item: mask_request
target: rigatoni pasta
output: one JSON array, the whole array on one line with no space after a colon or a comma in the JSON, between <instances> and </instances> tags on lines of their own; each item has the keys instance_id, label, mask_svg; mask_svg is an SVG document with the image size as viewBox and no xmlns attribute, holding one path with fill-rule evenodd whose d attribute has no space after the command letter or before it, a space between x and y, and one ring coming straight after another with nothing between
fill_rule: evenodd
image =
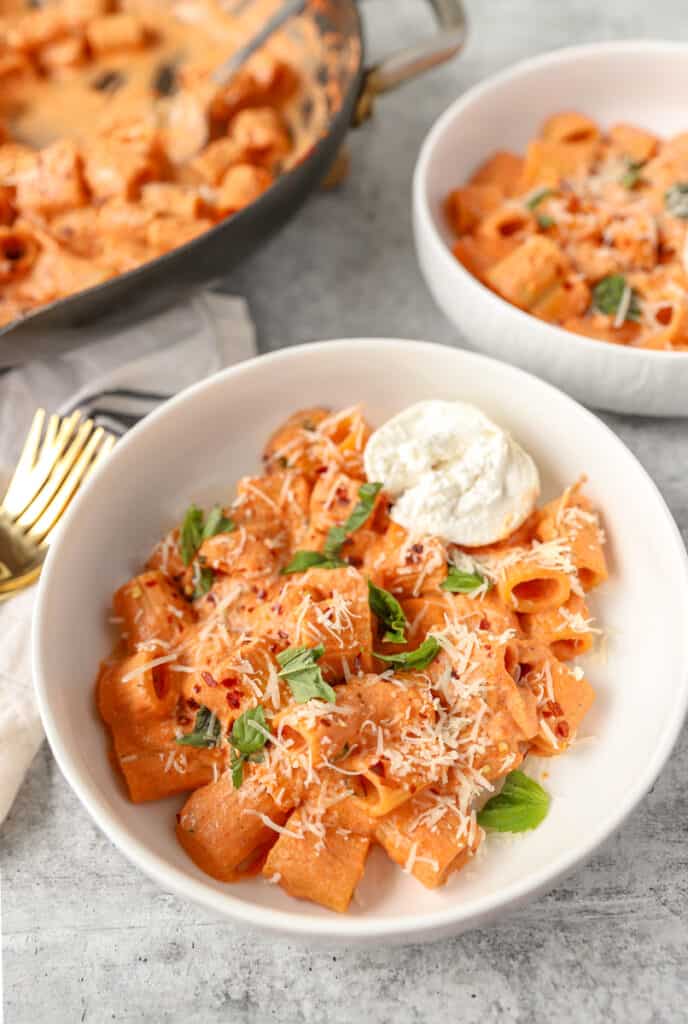
<instances>
[{"instance_id":1,"label":"rigatoni pasta","mask_svg":"<svg viewBox=\"0 0 688 1024\"><path fill-rule=\"evenodd\" d=\"M449 193L445 206L447 218L457 237L452 250L459 261L477 278L505 300L536 317L588 337L627 346L680 351L688 349L688 266L686 252L688 213L688 147L685 134L664 140L654 133L626 123L613 124L606 132L590 118L577 112L562 112L549 117L522 156L504 151L489 157L464 185Z\"/></svg>"},{"instance_id":2,"label":"rigatoni pasta","mask_svg":"<svg viewBox=\"0 0 688 1024\"><path fill-rule=\"evenodd\" d=\"M605 579L604 536L580 482L531 515L511 535L489 547L468 549L434 536L412 534L390 518L391 502L379 482L365 479L362 456L371 431L358 407L335 413L313 407L299 412L275 431L263 451L264 474L240 479L233 503L204 512L194 505L153 551L146 567L115 593L113 621L120 634L116 650L102 665L97 684L98 708L111 736L111 757L134 803L186 794L176 816L176 837L196 866L216 879L231 883L259 872L292 895L340 912L348 908L373 845L428 888L436 888L474 857L496 812L481 817L503 781L525 793L517 770L529 751L551 757L568 749L595 695L573 658L589 649L596 631L585 592Z\"/></svg>"}]
</instances>

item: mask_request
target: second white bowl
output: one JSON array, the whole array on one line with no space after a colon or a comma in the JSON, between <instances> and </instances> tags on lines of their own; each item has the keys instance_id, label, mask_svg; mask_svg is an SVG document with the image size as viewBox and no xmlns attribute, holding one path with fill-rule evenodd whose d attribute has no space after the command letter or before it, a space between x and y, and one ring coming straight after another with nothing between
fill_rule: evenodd
<instances>
[{"instance_id":1,"label":"second white bowl","mask_svg":"<svg viewBox=\"0 0 688 1024\"><path fill-rule=\"evenodd\" d=\"M597 44L561 50L520 63L466 92L440 117L423 144L415 170L413 190L414 235L420 267L435 300L471 346L530 371L560 387L588 405L613 411L657 416L688 415L688 352L662 352L613 345L579 336L526 314L487 289L456 260L451 251L452 232L443 215L444 198L452 189L465 182L478 165L497 149L523 151L546 117L560 110L579 110L607 126L616 121L630 121L666 136L688 130L685 97L688 93L688 45L680 42L633 41Z\"/></svg>"}]
</instances>

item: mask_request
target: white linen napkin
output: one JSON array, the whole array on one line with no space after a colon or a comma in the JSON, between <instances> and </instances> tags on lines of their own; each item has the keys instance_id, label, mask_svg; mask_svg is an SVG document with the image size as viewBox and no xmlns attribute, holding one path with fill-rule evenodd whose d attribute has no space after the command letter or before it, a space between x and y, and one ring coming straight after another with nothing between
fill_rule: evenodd
<instances>
[{"instance_id":1,"label":"white linen napkin","mask_svg":"<svg viewBox=\"0 0 688 1024\"><path fill-rule=\"evenodd\" d=\"M256 354L254 330L244 300L212 292L186 297L183 304L113 333L106 327L91 331L89 345L65 353L54 359L31 362L0 376L0 497L4 490L36 408L40 406L51 412L75 407L81 397L114 388L126 388L170 395L218 370ZM36 592L34 587L0 604L0 824L4 819L44 735L33 695L30 650L31 616Z\"/></svg>"}]
</instances>

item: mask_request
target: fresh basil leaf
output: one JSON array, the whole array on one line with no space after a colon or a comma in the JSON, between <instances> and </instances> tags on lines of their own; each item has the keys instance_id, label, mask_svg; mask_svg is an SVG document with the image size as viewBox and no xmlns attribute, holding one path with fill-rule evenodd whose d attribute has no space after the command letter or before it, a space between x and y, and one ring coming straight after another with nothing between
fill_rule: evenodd
<instances>
[{"instance_id":1,"label":"fresh basil leaf","mask_svg":"<svg viewBox=\"0 0 688 1024\"><path fill-rule=\"evenodd\" d=\"M546 230L554 226L555 226L556 222L553 217L546 214L537 214L536 218L538 225L542 230Z\"/></svg>"},{"instance_id":2,"label":"fresh basil leaf","mask_svg":"<svg viewBox=\"0 0 688 1024\"><path fill-rule=\"evenodd\" d=\"M305 571L310 568L317 567L327 569L343 568L348 564L339 557L342 546L347 537L365 523L373 509L376 497L382 487L382 483L365 483L360 486L358 493L359 501L345 523L330 528L322 552L310 551L297 551L287 566L280 571L282 575Z\"/></svg>"},{"instance_id":3,"label":"fresh basil leaf","mask_svg":"<svg viewBox=\"0 0 688 1024\"><path fill-rule=\"evenodd\" d=\"M249 709L236 719L233 725L230 740L233 750L230 766L233 786L236 790L242 785L244 776L244 765L247 761L253 763L262 763L265 757L263 750L269 738L263 730L268 730L263 708L260 704L254 708Z\"/></svg>"},{"instance_id":4,"label":"fresh basil leaf","mask_svg":"<svg viewBox=\"0 0 688 1024\"><path fill-rule=\"evenodd\" d=\"M528 209L533 210L545 199L555 194L554 190L547 187L538 189L526 200L525 205Z\"/></svg>"},{"instance_id":5,"label":"fresh basil leaf","mask_svg":"<svg viewBox=\"0 0 688 1024\"><path fill-rule=\"evenodd\" d=\"M229 533L236 529L236 525L233 520L225 516L221 505L216 505L211 508L202 531L202 539L208 539L220 533Z\"/></svg>"},{"instance_id":6,"label":"fresh basil leaf","mask_svg":"<svg viewBox=\"0 0 688 1024\"><path fill-rule=\"evenodd\" d=\"M190 565L203 539L203 513L195 504L191 504L185 514L180 530L180 552L185 565Z\"/></svg>"},{"instance_id":7,"label":"fresh basil leaf","mask_svg":"<svg viewBox=\"0 0 688 1024\"><path fill-rule=\"evenodd\" d=\"M346 521L342 524L330 528L323 548L323 552L327 558L334 559L338 558L342 546L347 537L360 528L367 520L372 512L377 495L382 487L382 483L374 482L370 482L360 485L358 492L359 501Z\"/></svg>"},{"instance_id":8,"label":"fresh basil leaf","mask_svg":"<svg viewBox=\"0 0 688 1024\"><path fill-rule=\"evenodd\" d=\"M262 750L267 741L267 737L262 730L268 729L263 708L260 704L255 707L247 710L234 721L231 734L231 744L240 754L250 755ZM263 729L256 728L256 724Z\"/></svg>"},{"instance_id":9,"label":"fresh basil leaf","mask_svg":"<svg viewBox=\"0 0 688 1024\"><path fill-rule=\"evenodd\" d=\"M434 659L440 651L440 644L434 636L428 636L424 642L415 650L386 655L374 652L376 658L402 669L411 670L421 670L427 667Z\"/></svg>"},{"instance_id":10,"label":"fresh basil leaf","mask_svg":"<svg viewBox=\"0 0 688 1024\"><path fill-rule=\"evenodd\" d=\"M346 566L347 563L337 558L330 558L323 553L314 551L303 550L301 551L296 551L288 565L281 570L282 575L290 574L298 572L303 572L311 568L316 567L327 569L332 569Z\"/></svg>"},{"instance_id":11,"label":"fresh basil leaf","mask_svg":"<svg viewBox=\"0 0 688 1024\"><path fill-rule=\"evenodd\" d=\"M233 758L230 765L231 770L233 787L236 789L240 788L243 782L244 773L243 768L245 757L242 755L237 758Z\"/></svg>"},{"instance_id":12,"label":"fresh basil leaf","mask_svg":"<svg viewBox=\"0 0 688 1024\"><path fill-rule=\"evenodd\" d=\"M207 748L220 745L222 725L216 715L205 706L201 706L196 715L193 731L175 740L178 744L202 748Z\"/></svg>"},{"instance_id":13,"label":"fresh basil leaf","mask_svg":"<svg viewBox=\"0 0 688 1024\"><path fill-rule=\"evenodd\" d=\"M521 832L536 828L544 819L548 813L550 798L543 788L536 782L520 771L512 771L507 776L500 793L488 800L477 816L477 821L482 827L502 832Z\"/></svg>"},{"instance_id":14,"label":"fresh basil leaf","mask_svg":"<svg viewBox=\"0 0 688 1024\"><path fill-rule=\"evenodd\" d=\"M230 532L236 528L232 520L224 516L221 506L217 505L213 506L204 525L204 513L193 503L186 511L180 530L180 548L182 559L185 565L190 565L196 553L204 540L223 532Z\"/></svg>"},{"instance_id":15,"label":"fresh basil leaf","mask_svg":"<svg viewBox=\"0 0 688 1024\"><path fill-rule=\"evenodd\" d=\"M627 282L623 274L611 274L601 279L594 288L592 295L593 307L596 311L612 316L617 313L625 291ZM641 312L637 295L633 289L625 320L638 320Z\"/></svg>"},{"instance_id":16,"label":"fresh basil leaf","mask_svg":"<svg viewBox=\"0 0 688 1024\"><path fill-rule=\"evenodd\" d=\"M681 219L688 219L688 182L677 182L665 192L665 207L670 214Z\"/></svg>"},{"instance_id":17,"label":"fresh basil leaf","mask_svg":"<svg viewBox=\"0 0 688 1024\"><path fill-rule=\"evenodd\" d=\"M447 576L439 588L452 593L464 593L469 594L479 589L487 582L485 577L477 572L471 573L462 571L453 565L449 565L448 568Z\"/></svg>"},{"instance_id":18,"label":"fresh basil leaf","mask_svg":"<svg viewBox=\"0 0 688 1024\"><path fill-rule=\"evenodd\" d=\"M195 600L205 595L211 588L214 582L214 573L212 569L200 566L198 562L194 563L193 580L194 588L192 594L192 600Z\"/></svg>"},{"instance_id":19,"label":"fresh basil leaf","mask_svg":"<svg viewBox=\"0 0 688 1024\"><path fill-rule=\"evenodd\" d=\"M641 171L646 161L635 161L627 158L626 163L626 169L619 178L619 183L626 188L632 190L642 179Z\"/></svg>"},{"instance_id":20,"label":"fresh basil leaf","mask_svg":"<svg viewBox=\"0 0 688 1024\"><path fill-rule=\"evenodd\" d=\"M281 652L276 656L282 670L277 674L286 680L294 698L297 703L304 703L311 699L320 699L332 703L336 703L336 694L333 688L327 684L323 678L321 670L317 663L324 653L324 646L320 644L313 648L299 647L293 647Z\"/></svg>"},{"instance_id":21,"label":"fresh basil leaf","mask_svg":"<svg viewBox=\"0 0 688 1024\"><path fill-rule=\"evenodd\" d=\"M286 676L287 672L297 671L314 666L324 653L324 645L321 643L311 649L305 646L288 648L277 654L277 659L282 669L281 675Z\"/></svg>"},{"instance_id":22,"label":"fresh basil leaf","mask_svg":"<svg viewBox=\"0 0 688 1024\"><path fill-rule=\"evenodd\" d=\"M405 630L407 623L403 610L397 599L387 590L377 587L369 579L368 583L369 605L372 611L387 629L382 638L386 642L402 644L406 641Z\"/></svg>"}]
</instances>

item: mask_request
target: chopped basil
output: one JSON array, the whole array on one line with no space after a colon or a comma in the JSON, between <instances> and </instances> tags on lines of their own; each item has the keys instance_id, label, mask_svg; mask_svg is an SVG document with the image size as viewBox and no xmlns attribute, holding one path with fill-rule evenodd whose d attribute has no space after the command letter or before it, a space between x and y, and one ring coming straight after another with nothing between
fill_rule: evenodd
<instances>
[{"instance_id":1,"label":"chopped basil","mask_svg":"<svg viewBox=\"0 0 688 1024\"><path fill-rule=\"evenodd\" d=\"M545 199L555 194L554 190L548 187L543 187L533 192L529 198L525 201L525 205L528 209L533 210Z\"/></svg>"},{"instance_id":2,"label":"chopped basil","mask_svg":"<svg viewBox=\"0 0 688 1024\"><path fill-rule=\"evenodd\" d=\"M594 310L611 316L616 315L627 287L626 278L621 274L611 274L601 279L593 289L592 298ZM626 320L638 320L641 312L637 294L632 289L630 302L625 316Z\"/></svg>"},{"instance_id":3,"label":"chopped basil","mask_svg":"<svg viewBox=\"0 0 688 1024\"><path fill-rule=\"evenodd\" d=\"M224 516L222 509L219 505L214 505L204 523L204 513L195 504L191 504L185 514L180 530L180 552L185 565L190 565L196 553L204 540L223 532L231 532L236 528L233 521Z\"/></svg>"},{"instance_id":4,"label":"chopped basil","mask_svg":"<svg viewBox=\"0 0 688 1024\"><path fill-rule=\"evenodd\" d=\"M485 828L503 832L521 832L536 828L546 817L549 807L549 796L539 784L520 771L512 771L507 776L501 792L487 801L477 817L478 823Z\"/></svg>"},{"instance_id":5,"label":"chopped basil","mask_svg":"<svg viewBox=\"0 0 688 1024\"><path fill-rule=\"evenodd\" d=\"M536 219L539 226L542 230L546 230L556 225L556 221L552 217L546 214L537 214Z\"/></svg>"},{"instance_id":6,"label":"chopped basil","mask_svg":"<svg viewBox=\"0 0 688 1024\"><path fill-rule=\"evenodd\" d=\"M203 539L203 512L193 503L187 510L180 531L180 549L183 562L188 566L191 562Z\"/></svg>"},{"instance_id":7,"label":"chopped basil","mask_svg":"<svg viewBox=\"0 0 688 1024\"><path fill-rule=\"evenodd\" d=\"M681 219L688 219L688 182L677 182L665 192L665 207L669 213Z\"/></svg>"},{"instance_id":8,"label":"chopped basil","mask_svg":"<svg viewBox=\"0 0 688 1024\"><path fill-rule=\"evenodd\" d=\"M398 601L391 593L384 589L376 586L368 580L369 604L372 611L387 629L382 638L386 642L402 644L406 641L405 632L407 622L403 611Z\"/></svg>"},{"instance_id":9,"label":"chopped basil","mask_svg":"<svg viewBox=\"0 0 688 1024\"><path fill-rule=\"evenodd\" d=\"M462 571L453 565L449 565L447 575L439 589L454 593L464 593L469 594L483 587L487 582L486 578L477 572L470 573Z\"/></svg>"},{"instance_id":10,"label":"chopped basil","mask_svg":"<svg viewBox=\"0 0 688 1024\"><path fill-rule=\"evenodd\" d=\"M277 674L286 680L294 698L297 703L305 703L312 699L320 699L332 703L336 703L336 694L333 688L327 684L323 678L321 670L317 663L324 653L324 646L320 644L313 648L301 647L293 647L281 652L276 656L282 670Z\"/></svg>"},{"instance_id":11,"label":"chopped basil","mask_svg":"<svg viewBox=\"0 0 688 1024\"><path fill-rule=\"evenodd\" d=\"M365 483L360 486L358 492L359 500L353 511L343 525L330 527L324 547L322 552L329 558L338 558L343 544L347 537L360 528L367 520L372 512L377 495L382 487L382 483Z\"/></svg>"},{"instance_id":12,"label":"chopped basil","mask_svg":"<svg viewBox=\"0 0 688 1024\"><path fill-rule=\"evenodd\" d=\"M258 705L254 708L249 709L236 719L233 725L230 740L232 748L232 757L230 766L234 788L239 788L243 782L244 764L247 760L258 764L264 760L264 755L262 751L268 740L264 730L268 730L263 707Z\"/></svg>"},{"instance_id":13,"label":"chopped basil","mask_svg":"<svg viewBox=\"0 0 688 1024\"><path fill-rule=\"evenodd\" d=\"M265 730L267 725L263 708L260 704L255 707L247 710L234 721L231 734L231 743L241 754L249 755L263 749L267 741L265 734L260 728L256 728L256 724Z\"/></svg>"},{"instance_id":14,"label":"chopped basil","mask_svg":"<svg viewBox=\"0 0 688 1024\"><path fill-rule=\"evenodd\" d=\"M215 577L213 570L209 568L201 566L196 560L193 567L193 583L192 600L195 600L207 594L213 585Z\"/></svg>"},{"instance_id":15,"label":"chopped basil","mask_svg":"<svg viewBox=\"0 0 688 1024\"><path fill-rule=\"evenodd\" d=\"M196 715L193 731L175 740L179 744L202 748L214 747L219 745L221 737L221 724L216 715L205 706L201 706Z\"/></svg>"},{"instance_id":16,"label":"chopped basil","mask_svg":"<svg viewBox=\"0 0 688 1024\"><path fill-rule=\"evenodd\" d=\"M351 514L344 523L330 528L322 552L306 551L297 551L288 565L281 570L282 575L302 571L315 566L327 569L339 568L347 564L339 558L344 541L364 524L372 512L377 495L382 487L381 483L374 482L362 484L359 488L358 493L359 500Z\"/></svg>"},{"instance_id":17,"label":"chopped basil","mask_svg":"<svg viewBox=\"0 0 688 1024\"><path fill-rule=\"evenodd\" d=\"M236 527L234 521L224 515L221 505L216 505L211 508L202 531L202 537L204 540L212 537L220 533L228 533L234 531Z\"/></svg>"},{"instance_id":18,"label":"chopped basil","mask_svg":"<svg viewBox=\"0 0 688 1024\"><path fill-rule=\"evenodd\" d=\"M428 636L424 642L415 650L386 655L375 652L375 657L396 667L408 670L421 670L426 668L434 659L440 650L440 644L434 636Z\"/></svg>"},{"instance_id":19,"label":"chopped basil","mask_svg":"<svg viewBox=\"0 0 688 1024\"><path fill-rule=\"evenodd\" d=\"M305 550L295 552L289 564L281 570L281 574L288 574L305 571L310 568L317 567L328 569L332 569L342 567L347 564L342 560L329 558L321 552Z\"/></svg>"},{"instance_id":20,"label":"chopped basil","mask_svg":"<svg viewBox=\"0 0 688 1024\"><path fill-rule=\"evenodd\" d=\"M240 756L232 758L230 765L231 770L233 787L236 789L240 788L243 782L243 772L244 758Z\"/></svg>"},{"instance_id":21,"label":"chopped basil","mask_svg":"<svg viewBox=\"0 0 688 1024\"><path fill-rule=\"evenodd\" d=\"M641 171L646 161L637 161L626 159L626 169L619 178L619 183L627 189L632 190L642 179Z\"/></svg>"}]
</instances>

